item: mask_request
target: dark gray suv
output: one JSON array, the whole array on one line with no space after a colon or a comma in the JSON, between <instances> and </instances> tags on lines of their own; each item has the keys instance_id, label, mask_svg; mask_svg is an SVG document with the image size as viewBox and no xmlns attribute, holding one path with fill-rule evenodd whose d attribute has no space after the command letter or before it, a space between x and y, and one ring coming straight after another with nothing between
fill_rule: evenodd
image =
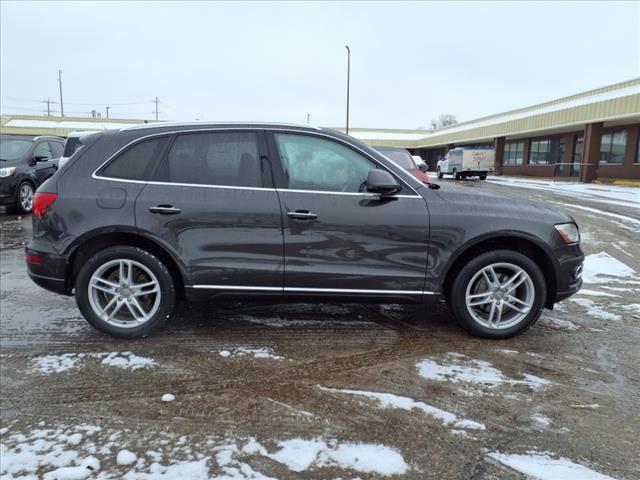
<instances>
[{"instance_id":1,"label":"dark gray suv","mask_svg":"<svg viewBox=\"0 0 640 480\"><path fill-rule=\"evenodd\" d=\"M76 298L82 314L95 328L119 337L143 337L169 317L177 299L272 297L283 301L396 302L426 303L445 299L458 322L474 335L492 338L508 337L526 331L538 318L542 309L570 296L580 288L583 257L575 220L553 208L458 185L426 186L380 153L352 138L330 130L282 124L155 124L82 137L83 146L56 175L40 186L35 197L33 238L25 250L30 277L41 287Z\"/></svg>"}]
</instances>

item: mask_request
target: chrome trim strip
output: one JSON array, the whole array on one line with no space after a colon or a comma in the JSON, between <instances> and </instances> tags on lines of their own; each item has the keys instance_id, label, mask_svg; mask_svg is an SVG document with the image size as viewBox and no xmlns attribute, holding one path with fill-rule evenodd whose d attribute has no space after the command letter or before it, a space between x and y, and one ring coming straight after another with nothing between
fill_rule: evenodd
<instances>
[{"instance_id":1,"label":"chrome trim strip","mask_svg":"<svg viewBox=\"0 0 640 480\"><path fill-rule=\"evenodd\" d=\"M176 134L193 133L199 133L209 131L223 131L227 130L232 131L244 130L259 131L281 131L308 135L327 138L346 145L357 150L367 158L377 165L383 167L394 176L398 176L398 174L389 170L385 165L381 165L379 160L372 157L365 151L359 147L342 139L316 131L294 129L264 125L262 127L259 125L248 127L217 127L213 126L210 130L204 129L174 130L156 133L137 138L122 147L113 154L104 162L95 169L91 176L93 179L130 183L168 185L176 185L168 182L159 182L135 180L121 179L99 176L96 173L109 162L127 148L137 143L147 139L159 136L168 136ZM418 182L410 173L398 166L393 162L396 165L405 177L404 182L407 186L416 195L398 195L397 198L412 197L422 198L409 182ZM248 187L214 186L203 185L202 186L217 188L222 187L230 188L247 189ZM343 193L351 194L350 192L321 192L324 193ZM201 186L194 184L178 184L186 186ZM265 187L261 189L274 190Z\"/></svg>"},{"instance_id":2,"label":"chrome trim strip","mask_svg":"<svg viewBox=\"0 0 640 480\"><path fill-rule=\"evenodd\" d=\"M195 285L186 285L187 288L200 289L232 290L251 291L269 291L290 292L298 292L303 293L307 292L330 293L350 293L373 294L417 294L434 295L436 292L421 290L401 290L367 289L343 289L321 288L284 287L271 287L249 286L214 285L200 284Z\"/></svg>"},{"instance_id":3,"label":"chrome trim strip","mask_svg":"<svg viewBox=\"0 0 640 480\"><path fill-rule=\"evenodd\" d=\"M285 189L275 189L280 193L284 193L288 192L295 193L318 194L333 195L341 195L362 196L366 196L378 198L379 194L372 193L368 192L339 192L323 191L307 190ZM422 199L422 197L418 195L392 195L388 198L417 198Z\"/></svg>"}]
</instances>

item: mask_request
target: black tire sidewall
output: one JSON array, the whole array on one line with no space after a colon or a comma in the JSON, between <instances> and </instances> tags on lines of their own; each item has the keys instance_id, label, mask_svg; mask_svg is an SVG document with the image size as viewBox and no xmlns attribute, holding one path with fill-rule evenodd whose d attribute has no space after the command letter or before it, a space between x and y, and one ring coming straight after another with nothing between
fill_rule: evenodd
<instances>
[{"instance_id":1,"label":"black tire sidewall","mask_svg":"<svg viewBox=\"0 0 640 480\"><path fill-rule=\"evenodd\" d=\"M33 206L33 199L32 202L32 210L25 210L22 206L20 199L20 192L24 185L27 185L31 187L33 197L35 197L35 189L33 185L27 180L23 180L18 186L15 193L16 197L15 203L17 208L18 212L24 214L28 214L32 212Z\"/></svg>"},{"instance_id":2,"label":"black tire sidewall","mask_svg":"<svg viewBox=\"0 0 640 480\"><path fill-rule=\"evenodd\" d=\"M147 336L151 331L163 323L172 312L176 296L173 278L166 266L156 257L150 253L140 248L131 246L113 246L100 251L93 255L81 268L75 280L75 295L77 304L84 317L92 326L101 331L120 338L139 338ZM161 297L161 302L157 312L149 321L137 327L129 328L120 328L107 323L94 312L89 300L88 285L91 277L96 270L105 263L117 259L130 259L141 263L151 270L157 278L160 285Z\"/></svg>"},{"instance_id":3,"label":"black tire sidewall","mask_svg":"<svg viewBox=\"0 0 640 480\"><path fill-rule=\"evenodd\" d=\"M547 291L545 278L540 268L533 260L521 253L510 250L495 250L482 254L468 262L460 271L454 280L449 297L451 309L456 319L462 327L475 336L498 339L511 337L523 333L531 327L539 318L546 302ZM535 297L533 305L527 316L519 323L509 328L501 330L487 328L477 323L471 316L466 307L465 296L467 286L472 277L481 269L487 265L501 262L505 262L514 264L525 270L531 278L535 289Z\"/></svg>"}]
</instances>

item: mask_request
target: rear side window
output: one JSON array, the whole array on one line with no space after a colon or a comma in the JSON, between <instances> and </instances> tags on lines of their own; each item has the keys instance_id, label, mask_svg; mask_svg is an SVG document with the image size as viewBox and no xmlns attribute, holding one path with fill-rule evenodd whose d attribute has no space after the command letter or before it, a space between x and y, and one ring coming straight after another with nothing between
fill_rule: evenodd
<instances>
[{"instance_id":1,"label":"rear side window","mask_svg":"<svg viewBox=\"0 0 640 480\"><path fill-rule=\"evenodd\" d=\"M256 132L210 132L206 133L185 134L177 136L156 179L163 182L174 183L226 186L255 187L262 187L262 171L260 157L258 151L258 141Z\"/></svg>"},{"instance_id":2,"label":"rear side window","mask_svg":"<svg viewBox=\"0 0 640 480\"><path fill-rule=\"evenodd\" d=\"M143 141L134 145L123 152L110 162L97 173L100 176L119 179L138 180L148 180L155 164L158 159L167 140L166 136Z\"/></svg>"}]
</instances>

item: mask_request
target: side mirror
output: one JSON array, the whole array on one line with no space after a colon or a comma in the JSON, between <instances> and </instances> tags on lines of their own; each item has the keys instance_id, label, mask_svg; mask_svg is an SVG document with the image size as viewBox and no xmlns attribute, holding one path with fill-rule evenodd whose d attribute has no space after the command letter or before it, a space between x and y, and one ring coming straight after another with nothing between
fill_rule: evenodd
<instances>
[{"instance_id":1,"label":"side mirror","mask_svg":"<svg viewBox=\"0 0 640 480\"><path fill-rule=\"evenodd\" d=\"M376 169L369 171L366 184L368 192L381 194L382 195L392 195L396 193L400 190L400 186L391 174L384 170Z\"/></svg>"},{"instance_id":2,"label":"side mirror","mask_svg":"<svg viewBox=\"0 0 640 480\"><path fill-rule=\"evenodd\" d=\"M36 163L50 160L49 157L43 156L34 156L33 161L34 165Z\"/></svg>"},{"instance_id":3,"label":"side mirror","mask_svg":"<svg viewBox=\"0 0 640 480\"><path fill-rule=\"evenodd\" d=\"M426 173L428 170L428 165L423 163L424 164L420 164L418 168L420 168L418 169L424 173Z\"/></svg>"}]
</instances>

